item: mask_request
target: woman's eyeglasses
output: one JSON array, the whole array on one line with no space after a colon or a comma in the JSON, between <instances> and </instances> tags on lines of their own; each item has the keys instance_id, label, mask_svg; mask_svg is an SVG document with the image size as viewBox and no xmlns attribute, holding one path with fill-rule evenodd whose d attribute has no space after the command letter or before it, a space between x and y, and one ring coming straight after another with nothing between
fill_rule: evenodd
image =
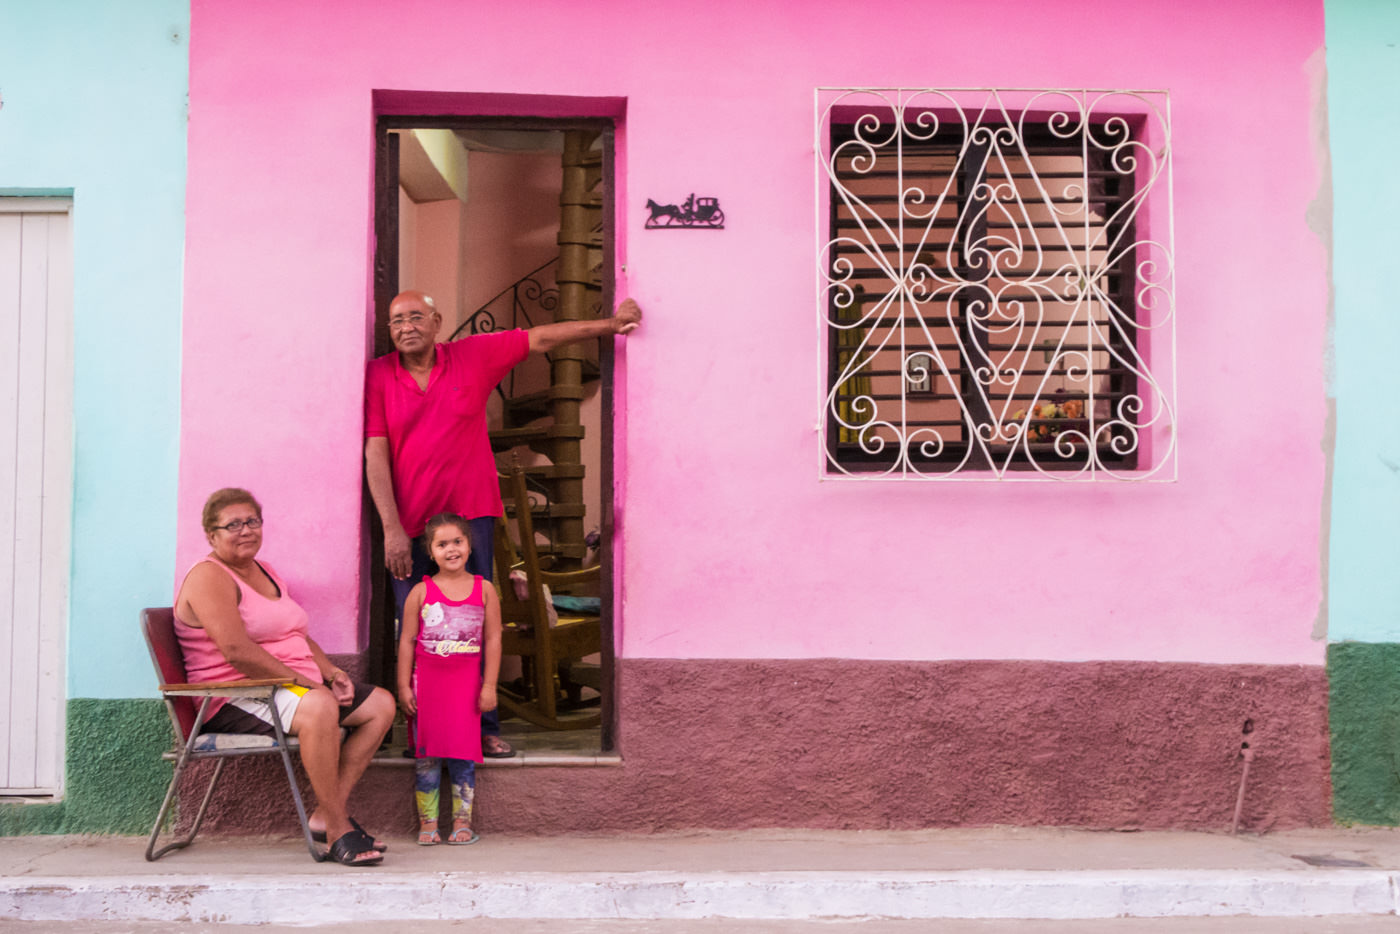
<instances>
[{"instance_id":1,"label":"woman's eyeglasses","mask_svg":"<svg viewBox=\"0 0 1400 934\"><path fill-rule=\"evenodd\" d=\"M214 526L214 530L223 530L232 533L236 533L242 530L245 526L251 530L258 530L263 524L263 519L256 517L245 520L235 520L223 526Z\"/></svg>"}]
</instances>

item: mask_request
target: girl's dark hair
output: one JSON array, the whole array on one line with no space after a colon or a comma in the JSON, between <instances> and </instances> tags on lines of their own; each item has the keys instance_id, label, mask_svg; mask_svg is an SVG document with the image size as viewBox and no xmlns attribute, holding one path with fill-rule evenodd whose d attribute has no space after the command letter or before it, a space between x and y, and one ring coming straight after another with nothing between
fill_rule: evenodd
<instances>
[{"instance_id":1,"label":"girl's dark hair","mask_svg":"<svg viewBox=\"0 0 1400 934\"><path fill-rule=\"evenodd\" d=\"M463 535L470 539L470 526L469 521L456 513L448 512L443 512L434 516L427 521L422 536L423 550L431 555L431 545L435 532L440 528L447 525L455 525Z\"/></svg>"}]
</instances>

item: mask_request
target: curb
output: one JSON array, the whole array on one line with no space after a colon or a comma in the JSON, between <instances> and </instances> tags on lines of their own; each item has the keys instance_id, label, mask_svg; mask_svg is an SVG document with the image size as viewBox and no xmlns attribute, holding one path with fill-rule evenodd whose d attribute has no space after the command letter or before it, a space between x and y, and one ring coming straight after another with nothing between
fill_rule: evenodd
<instances>
[{"instance_id":1,"label":"curb","mask_svg":"<svg viewBox=\"0 0 1400 934\"><path fill-rule=\"evenodd\" d=\"M289 924L489 918L575 920L1043 919L1048 920L1238 916L1297 917L1397 914L1397 873L1379 870L1294 871L1148 870L1100 871L819 872L445 873L387 874L364 868L336 876L222 877L207 875L90 878L30 877L0 879L0 919L35 921L121 920L239 924Z\"/></svg>"}]
</instances>

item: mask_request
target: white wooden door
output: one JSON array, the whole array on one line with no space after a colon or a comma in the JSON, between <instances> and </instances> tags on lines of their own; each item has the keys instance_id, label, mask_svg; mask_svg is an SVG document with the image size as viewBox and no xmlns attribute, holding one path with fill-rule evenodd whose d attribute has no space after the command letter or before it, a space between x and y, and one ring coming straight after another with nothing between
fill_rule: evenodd
<instances>
[{"instance_id":1,"label":"white wooden door","mask_svg":"<svg viewBox=\"0 0 1400 934\"><path fill-rule=\"evenodd\" d=\"M72 488L72 368L71 357L72 287L70 202L60 199L0 198L0 795L55 795L61 793L64 715L64 661Z\"/></svg>"}]
</instances>

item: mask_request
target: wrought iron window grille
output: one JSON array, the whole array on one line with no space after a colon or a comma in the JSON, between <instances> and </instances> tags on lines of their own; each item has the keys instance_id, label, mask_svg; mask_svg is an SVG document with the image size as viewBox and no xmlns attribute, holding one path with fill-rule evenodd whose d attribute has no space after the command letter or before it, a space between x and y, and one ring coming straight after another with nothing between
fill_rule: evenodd
<instances>
[{"instance_id":1,"label":"wrought iron window grille","mask_svg":"<svg viewBox=\"0 0 1400 934\"><path fill-rule=\"evenodd\" d=\"M1175 322L1169 99L1166 92L1020 89L846 89L817 90L818 293L823 403L820 421L824 476L860 479L1175 480L1176 473Z\"/></svg>"}]
</instances>

